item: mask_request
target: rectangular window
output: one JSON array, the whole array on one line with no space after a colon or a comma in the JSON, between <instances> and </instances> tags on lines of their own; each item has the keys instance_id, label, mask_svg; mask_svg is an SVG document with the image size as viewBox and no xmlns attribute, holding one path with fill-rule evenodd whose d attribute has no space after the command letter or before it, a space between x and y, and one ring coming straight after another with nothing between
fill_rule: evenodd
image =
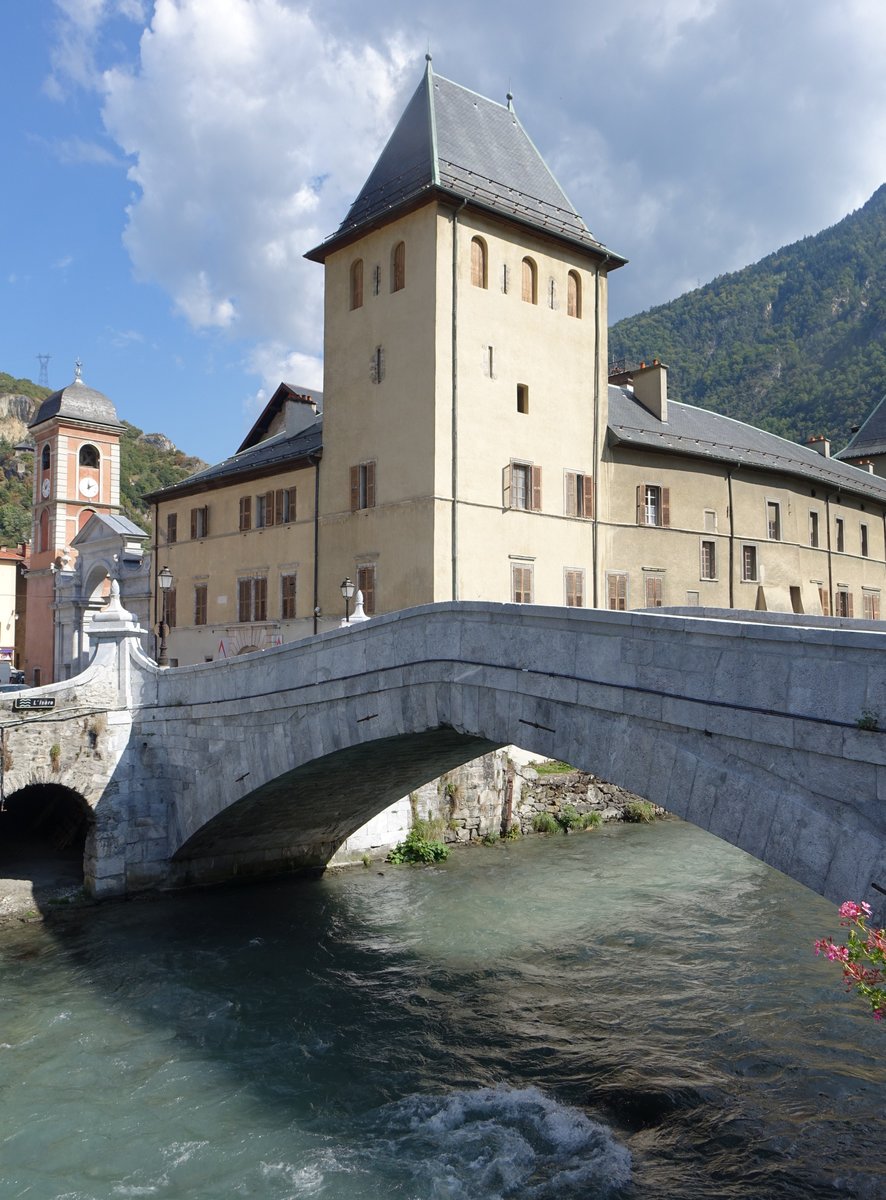
<instances>
[{"instance_id":1,"label":"rectangular window","mask_svg":"<svg viewBox=\"0 0 886 1200\"><path fill-rule=\"evenodd\" d=\"M770 540L781 540L780 504L769 500L766 505L767 517L767 535Z\"/></svg>"},{"instance_id":2,"label":"rectangular window","mask_svg":"<svg viewBox=\"0 0 886 1200\"><path fill-rule=\"evenodd\" d=\"M670 525L669 512L669 488L647 484L639 484L637 488L636 500L637 524L648 526L666 527Z\"/></svg>"},{"instance_id":3,"label":"rectangular window","mask_svg":"<svg viewBox=\"0 0 886 1200\"><path fill-rule=\"evenodd\" d=\"M584 595L585 573L582 569L567 569L565 571L565 602L567 607L584 607Z\"/></svg>"},{"instance_id":4,"label":"rectangular window","mask_svg":"<svg viewBox=\"0 0 886 1200\"><path fill-rule=\"evenodd\" d=\"M166 539L168 544L173 544L177 542L177 513L168 513L167 518Z\"/></svg>"},{"instance_id":5,"label":"rectangular window","mask_svg":"<svg viewBox=\"0 0 886 1200\"><path fill-rule=\"evenodd\" d=\"M520 565L512 563L511 567L512 581L512 602L522 604L532 604L533 569L532 565Z\"/></svg>"},{"instance_id":6,"label":"rectangular window","mask_svg":"<svg viewBox=\"0 0 886 1200\"><path fill-rule=\"evenodd\" d=\"M278 489L275 494L275 519L277 524L290 523L296 521L296 487Z\"/></svg>"},{"instance_id":7,"label":"rectangular window","mask_svg":"<svg viewBox=\"0 0 886 1200\"><path fill-rule=\"evenodd\" d=\"M716 533L718 528L717 519L717 514L716 510L704 510L704 526L705 532L712 533Z\"/></svg>"},{"instance_id":8,"label":"rectangular window","mask_svg":"<svg viewBox=\"0 0 886 1200\"><path fill-rule=\"evenodd\" d=\"M246 531L250 530L252 526L252 496L242 496L239 501L239 531Z\"/></svg>"},{"instance_id":9,"label":"rectangular window","mask_svg":"<svg viewBox=\"0 0 886 1200\"><path fill-rule=\"evenodd\" d=\"M201 626L207 624L208 606L208 588L206 584L197 584L194 589L194 625Z\"/></svg>"},{"instance_id":10,"label":"rectangular window","mask_svg":"<svg viewBox=\"0 0 886 1200\"><path fill-rule=\"evenodd\" d=\"M863 589L863 611L865 620L879 621L880 617L880 591L871 589Z\"/></svg>"},{"instance_id":11,"label":"rectangular window","mask_svg":"<svg viewBox=\"0 0 886 1200\"><path fill-rule=\"evenodd\" d=\"M296 618L296 586L297 578L296 574L286 574L281 576L281 618L285 620Z\"/></svg>"},{"instance_id":12,"label":"rectangular window","mask_svg":"<svg viewBox=\"0 0 886 1200\"><path fill-rule=\"evenodd\" d=\"M813 548L819 548L819 513L814 510L810 510L809 517L809 545Z\"/></svg>"},{"instance_id":13,"label":"rectangular window","mask_svg":"<svg viewBox=\"0 0 886 1200\"><path fill-rule=\"evenodd\" d=\"M819 596L822 615L826 616L830 616L830 604L829 593L827 589L823 587L819 587Z\"/></svg>"},{"instance_id":14,"label":"rectangular window","mask_svg":"<svg viewBox=\"0 0 886 1200\"><path fill-rule=\"evenodd\" d=\"M209 533L208 506L198 507L190 510L191 539L195 540L207 537Z\"/></svg>"},{"instance_id":15,"label":"rectangular window","mask_svg":"<svg viewBox=\"0 0 886 1200\"><path fill-rule=\"evenodd\" d=\"M565 503L565 515L587 518L593 518L593 480L591 476L576 472L566 471L564 475Z\"/></svg>"},{"instance_id":16,"label":"rectangular window","mask_svg":"<svg viewBox=\"0 0 886 1200\"><path fill-rule=\"evenodd\" d=\"M868 558L869 552L868 529L867 524L860 524L860 535L861 555Z\"/></svg>"},{"instance_id":17,"label":"rectangular window","mask_svg":"<svg viewBox=\"0 0 886 1200\"><path fill-rule=\"evenodd\" d=\"M238 580L238 622L267 621L267 577L257 577L255 578L242 578Z\"/></svg>"},{"instance_id":18,"label":"rectangular window","mask_svg":"<svg viewBox=\"0 0 886 1200\"><path fill-rule=\"evenodd\" d=\"M627 573L608 572L607 577L608 609L618 611L626 611L628 599L628 577Z\"/></svg>"},{"instance_id":19,"label":"rectangular window","mask_svg":"<svg viewBox=\"0 0 886 1200\"><path fill-rule=\"evenodd\" d=\"M835 520L835 531L836 551L842 553L845 547L845 526L844 519L837 517Z\"/></svg>"},{"instance_id":20,"label":"rectangular window","mask_svg":"<svg viewBox=\"0 0 886 1200\"><path fill-rule=\"evenodd\" d=\"M698 607L700 603L700 593L697 591L687 591L686 596L686 603L688 607Z\"/></svg>"},{"instance_id":21,"label":"rectangular window","mask_svg":"<svg viewBox=\"0 0 886 1200\"><path fill-rule=\"evenodd\" d=\"M717 577L716 560L716 543L711 540L702 540L700 550L700 578L704 580L715 580Z\"/></svg>"},{"instance_id":22,"label":"rectangular window","mask_svg":"<svg viewBox=\"0 0 886 1200\"><path fill-rule=\"evenodd\" d=\"M505 470L505 491L504 506L508 508L541 511L541 468L527 463L512 462Z\"/></svg>"},{"instance_id":23,"label":"rectangular window","mask_svg":"<svg viewBox=\"0 0 886 1200\"><path fill-rule=\"evenodd\" d=\"M366 615L373 615L376 611L376 565L372 563L358 566L357 571L357 586L363 595L363 605Z\"/></svg>"},{"instance_id":24,"label":"rectangular window","mask_svg":"<svg viewBox=\"0 0 886 1200\"><path fill-rule=\"evenodd\" d=\"M375 507L376 479L376 462L368 462L350 467L350 510L355 511Z\"/></svg>"},{"instance_id":25,"label":"rectangular window","mask_svg":"<svg viewBox=\"0 0 886 1200\"><path fill-rule=\"evenodd\" d=\"M517 412L521 414L528 414L529 410L529 387L525 384L517 384Z\"/></svg>"},{"instance_id":26,"label":"rectangular window","mask_svg":"<svg viewBox=\"0 0 886 1200\"><path fill-rule=\"evenodd\" d=\"M846 589L838 588L835 594L835 616L849 618L853 617L853 601L852 594Z\"/></svg>"},{"instance_id":27,"label":"rectangular window","mask_svg":"<svg viewBox=\"0 0 886 1200\"><path fill-rule=\"evenodd\" d=\"M741 550L742 574L742 580L749 582L756 582L758 578L757 550L756 546L750 545L742 545Z\"/></svg>"},{"instance_id":28,"label":"rectangular window","mask_svg":"<svg viewBox=\"0 0 886 1200\"><path fill-rule=\"evenodd\" d=\"M653 573L648 573L644 575L645 593L645 607L649 608L654 607L661 607L663 604L663 590L664 578L663 574Z\"/></svg>"}]
</instances>

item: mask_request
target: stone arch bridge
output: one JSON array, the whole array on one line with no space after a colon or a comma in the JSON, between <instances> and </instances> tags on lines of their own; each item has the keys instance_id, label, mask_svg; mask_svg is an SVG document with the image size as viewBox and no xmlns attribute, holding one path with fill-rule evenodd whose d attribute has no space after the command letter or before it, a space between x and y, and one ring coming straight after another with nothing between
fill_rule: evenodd
<instances>
[{"instance_id":1,"label":"stone arch bridge","mask_svg":"<svg viewBox=\"0 0 886 1200\"><path fill-rule=\"evenodd\" d=\"M886 734L869 728L876 713L886 722L886 633L876 626L766 614L628 612L469 603L424 606L230 661L160 671L138 648L139 628L114 594L91 628L94 657L77 678L0 699L0 785L4 798L35 785L58 785L82 797L90 814L84 869L87 886L97 897L323 866L345 838L394 800L457 765L501 745L516 744L618 783L732 843L832 900L865 899L881 914L886 900ZM51 709L22 711L14 701L55 701Z\"/></svg>"}]
</instances>

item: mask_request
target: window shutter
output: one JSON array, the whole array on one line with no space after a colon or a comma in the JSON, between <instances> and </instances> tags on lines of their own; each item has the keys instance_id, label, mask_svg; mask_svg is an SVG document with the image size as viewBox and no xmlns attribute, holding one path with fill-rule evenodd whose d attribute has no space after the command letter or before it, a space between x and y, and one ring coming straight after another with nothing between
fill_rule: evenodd
<instances>
[{"instance_id":1,"label":"window shutter","mask_svg":"<svg viewBox=\"0 0 886 1200\"><path fill-rule=\"evenodd\" d=\"M853 607L853 596L851 592L846 592L846 615L851 618L854 616Z\"/></svg>"},{"instance_id":2,"label":"window shutter","mask_svg":"<svg viewBox=\"0 0 886 1200\"><path fill-rule=\"evenodd\" d=\"M251 581L246 579L240 579L238 582L238 621L243 622L248 622L251 617Z\"/></svg>"},{"instance_id":3,"label":"window shutter","mask_svg":"<svg viewBox=\"0 0 886 1200\"><path fill-rule=\"evenodd\" d=\"M645 524L645 514L644 510L645 492L645 484L638 484L636 490L636 522L639 526Z\"/></svg>"},{"instance_id":4,"label":"window shutter","mask_svg":"<svg viewBox=\"0 0 886 1200\"><path fill-rule=\"evenodd\" d=\"M251 527L251 496L240 497L240 514L239 527L240 531L248 531Z\"/></svg>"},{"instance_id":5,"label":"window shutter","mask_svg":"<svg viewBox=\"0 0 886 1200\"><path fill-rule=\"evenodd\" d=\"M511 507L512 479L512 464L509 464L502 468L502 505L505 510Z\"/></svg>"},{"instance_id":6,"label":"window shutter","mask_svg":"<svg viewBox=\"0 0 886 1200\"><path fill-rule=\"evenodd\" d=\"M350 507L351 511L356 511L359 509L360 489L360 466L352 466L350 469Z\"/></svg>"},{"instance_id":7,"label":"window shutter","mask_svg":"<svg viewBox=\"0 0 886 1200\"><path fill-rule=\"evenodd\" d=\"M568 516L577 516L577 477L575 473L566 471L565 474L565 514Z\"/></svg>"},{"instance_id":8,"label":"window shutter","mask_svg":"<svg viewBox=\"0 0 886 1200\"><path fill-rule=\"evenodd\" d=\"M587 475L582 476L583 498L583 510L582 515L587 518L592 518L594 514L593 477Z\"/></svg>"},{"instance_id":9,"label":"window shutter","mask_svg":"<svg viewBox=\"0 0 886 1200\"><path fill-rule=\"evenodd\" d=\"M375 569L374 565L358 567L357 578L358 589L363 593L364 612L370 615L375 613Z\"/></svg>"},{"instance_id":10,"label":"window shutter","mask_svg":"<svg viewBox=\"0 0 886 1200\"><path fill-rule=\"evenodd\" d=\"M617 576L610 575L608 578L608 606L611 611L617 609Z\"/></svg>"},{"instance_id":11,"label":"window shutter","mask_svg":"<svg viewBox=\"0 0 886 1200\"><path fill-rule=\"evenodd\" d=\"M265 621L267 618L267 578L263 577L254 580L255 612L255 621Z\"/></svg>"},{"instance_id":12,"label":"window shutter","mask_svg":"<svg viewBox=\"0 0 886 1200\"><path fill-rule=\"evenodd\" d=\"M294 486L289 488L287 493L288 497L288 505L287 520L293 523L296 519L297 513L297 490Z\"/></svg>"},{"instance_id":13,"label":"window shutter","mask_svg":"<svg viewBox=\"0 0 886 1200\"><path fill-rule=\"evenodd\" d=\"M670 525L669 493L670 489L666 487L660 488L661 502L661 526L666 527Z\"/></svg>"},{"instance_id":14,"label":"window shutter","mask_svg":"<svg viewBox=\"0 0 886 1200\"><path fill-rule=\"evenodd\" d=\"M277 489L275 492L275 503L274 522L279 525L284 523L284 489Z\"/></svg>"},{"instance_id":15,"label":"window shutter","mask_svg":"<svg viewBox=\"0 0 886 1200\"><path fill-rule=\"evenodd\" d=\"M370 462L366 464L366 508L374 507L376 502L375 497L375 462Z\"/></svg>"},{"instance_id":16,"label":"window shutter","mask_svg":"<svg viewBox=\"0 0 886 1200\"><path fill-rule=\"evenodd\" d=\"M532 490L531 507L533 511L541 511L541 467L532 466L531 471L531 486Z\"/></svg>"},{"instance_id":17,"label":"window shutter","mask_svg":"<svg viewBox=\"0 0 886 1200\"><path fill-rule=\"evenodd\" d=\"M267 491L264 496L265 506L265 516L264 520L266 526L273 526L274 522L274 491Z\"/></svg>"}]
</instances>

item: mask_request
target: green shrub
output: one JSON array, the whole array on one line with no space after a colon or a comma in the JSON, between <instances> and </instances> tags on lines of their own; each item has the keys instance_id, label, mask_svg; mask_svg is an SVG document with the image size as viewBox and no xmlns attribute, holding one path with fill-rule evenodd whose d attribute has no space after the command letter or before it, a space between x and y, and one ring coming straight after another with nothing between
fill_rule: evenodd
<instances>
[{"instance_id":1,"label":"green shrub","mask_svg":"<svg viewBox=\"0 0 886 1200\"><path fill-rule=\"evenodd\" d=\"M518 840L522 835L522 830L519 823L516 822L511 824L503 835L503 840L510 841Z\"/></svg>"},{"instance_id":2,"label":"green shrub","mask_svg":"<svg viewBox=\"0 0 886 1200\"><path fill-rule=\"evenodd\" d=\"M564 831L568 832L572 830L584 828L582 816L573 805L565 805L558 816L557 821Z\"/></svg>"},{"instance_id":3,"label":"green shrub","mask_svg":"<svg viewBox=\"0 0 886 1200\"><path fill-rule=\"evenodd\" d=\"M598 811L590 811L583 814L581 818L581 828L586 830L599 827L602 822L602 814Z\"/></svg>"},{"instance_id":4,"label":"green shrub","mask_svg":"<svg viewBox=\"0 0 886 1200\"><path fill-rule=\"evenodd\" d=\"M539 775L549 775L571 773L576 769L563 761L538 761L530 764Z\"/></svg>"},{"instance_id":5,"label":"green shrub","mask_svg":"<svg viewBox=\"0 0 886 1200\"><path fill-rule=\"evenodd\" d=\"M490 831L485 834L481 840L483 845L490 846L495 845L500 840L498 832Z\"/></svg>"},{"instance_id":6,"label":"green shrub","mask_svg":"<svg viewBox=\"0 0 886 1200\"><path fill-rule=\"evenodd\" d=\"M550 833L557 832L560 827L558 822L553 815L547 812L540 812L535 814L532 819L532 828L534 832L541 833Z\"/></svg>"},{"instance_id":7,"label":"green shrub","mask_svg":"<svg viewBox=\"0 0 886 1200\"><path fill-rule=\"evenodd\" d=\"M855 722L858 729L865 731L878 731L879 727L879 714L874 710L868 709L864 709Z\"/></svg>"},{"instance_id":8,"label":"green shrub","mask_svg":"<svg viewBox=\"0 0 886 1200\"><path fill-rule=\"evenodd\" d=\"M629 823L652 823L655 818L655 810L653 805L646 801L639 800L628 802L625 806L622 813L622 820Z\"/></svg>"},{"instance_id":9,"label":"green shrub","mask_svg":"<svg viewBox=\"0 0 886 1200\"><path fill-rule=\"evenodd\" d=\"M427 837L428 823L420 820L415 823L405 839L392 849L387 856L387 862L394 864L417 863L431 863L445 860L449 854L449 848L439 840L431 840Z\"/></svg>"}]
</instances>

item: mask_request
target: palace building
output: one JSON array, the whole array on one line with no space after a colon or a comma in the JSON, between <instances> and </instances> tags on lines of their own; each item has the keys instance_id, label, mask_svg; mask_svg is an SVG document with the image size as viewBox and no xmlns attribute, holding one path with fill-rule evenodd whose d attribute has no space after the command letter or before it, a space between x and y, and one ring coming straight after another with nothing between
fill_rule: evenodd
<instances>
[{"instance_id":1,"label":"palace building","mask_svg":"<svg viewBox=\"0 0 886 1200\"><path fill-rule=\"evenodd\" d=\"M726 417L677 402L668 395L666 366L658 361L609 368L607 338L608 277L627 261L589 232L524 130L511 103L497 104L433 73L431 62L361 192L335 234L306 255L325 269L324 392L283 384L233 457L149 498L155 509L155 568L169 566L175 582L167 601L172 661L197 662L257 649L337 625L345 611L339 584L346 577L360 586L369 615L434 601L475 600L629 609L664 605L771 610L878 620L886 572L886 479L830 455L824 438L804 447Z\"/></svg>"}]
</instances>

